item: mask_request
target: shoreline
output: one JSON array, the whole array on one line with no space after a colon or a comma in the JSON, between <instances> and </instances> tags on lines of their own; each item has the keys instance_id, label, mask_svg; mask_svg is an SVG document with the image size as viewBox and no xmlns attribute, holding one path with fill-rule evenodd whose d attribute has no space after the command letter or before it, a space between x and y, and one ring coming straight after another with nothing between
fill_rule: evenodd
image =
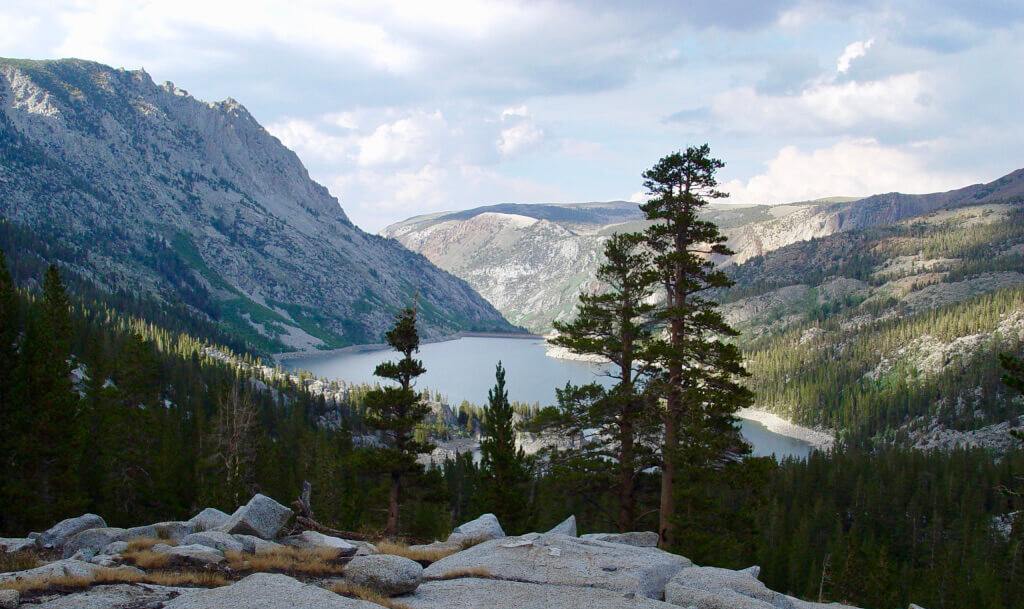
<instances>
[{"instance_id":1,"label":"shoreline","mask_svg":"<svg viewBox=\"0 0 1024 609\"><path fill-rule=\"evenodd\" d=\"M384 350L391 349L387 343L371 343L367 344L352 345L335 349L323 350L315 349L294 351L275 354L272 357L275 363L280 363L291 360L320 357L327 357L344 354ZM544 339L542 335L518 333L482 332L461 331L454 334L420 340L421 345L452 341L464 338L480 337L487 338Z\"/></svg>"},{"instance_id":2,"label":"shoreline","mask_svg":"<svg viewBox=\"0 0 1024 609\"><path fill-rule=\"evenodd\" d=\"M836 440L834 436L828 433L792 423L773 413L764 410L748 407L738 411L736 415L741 418L757 422L773 433L806 442L816 450L827 451L833 448Z\"/></svg>"}]
</instances>

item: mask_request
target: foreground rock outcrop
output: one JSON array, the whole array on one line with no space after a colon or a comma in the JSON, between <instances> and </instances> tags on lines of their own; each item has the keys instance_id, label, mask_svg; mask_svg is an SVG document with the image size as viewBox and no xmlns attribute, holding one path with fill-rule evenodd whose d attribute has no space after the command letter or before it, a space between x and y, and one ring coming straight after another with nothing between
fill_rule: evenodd
<instances>
[{"instance_id":1,"label":"foreground rock outcrop","mask_svg":"<svg viewBox=\"0 0 1024 609\"><path fill-rule=\"evenodd\" d=\"M688 558L660 550L655 532L576 535L576 520L571 516L547 533L507 537L493 513L458 526L447 541L408 547L390 542L381 546L342 539L311 530L280 537L291 511L267 496L258 495L231 515L207 508L187 522L120 529L109 527L95 514L63 521L47 532L30 538L4 539L1 548L24 548L27 540L44 557L72 553L77 557L93 554L88 560L69 558L13 573L0 573L0 609L271 609L372 609L383 605L412 609L652 609L678 607L690 609L855 609L843 605L807 602L770 589L759 580L758 566L739 571L694 565ZM161 532L166 543L140 533ZM228 532L237 528L262 533L258 535ZM188 531L176 541L168 535Z\"/></svg>"}]
</instances>

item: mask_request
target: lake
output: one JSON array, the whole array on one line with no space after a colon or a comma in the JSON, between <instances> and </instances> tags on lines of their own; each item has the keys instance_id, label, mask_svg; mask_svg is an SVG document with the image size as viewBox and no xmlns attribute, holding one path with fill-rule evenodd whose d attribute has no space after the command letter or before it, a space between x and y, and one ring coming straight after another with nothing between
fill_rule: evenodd
<instances>
[{"instance_id":1,"label":"lake","mask_svg":"<svg viewBox=\"0 0 1024 609\"><path fill-rule=\"evenodd\" d=\"M417 387L441 393L454 408L465 400L477 405L486 405L488 391L495 383L495 367L499 359L505 368L509 399L527 403L537 402L542 406L555 404L555 388L563 387L566 383L583 384L595 381L610 383L602 365L547 357L544 339L533 338L480 337L465 337L455 340L424 344L417 355L428 371L417 380ZM295 370L304 369L319 377L356 383L372 384L382 380L373 375L374 368L383 361L396 359L396 351L382 350L335 352L290 358L281 362L282 366ZM740 422L743 435L752 444L754 455L805 458L811 450L809 443L772 432L758 422L744 419Z\"/></svg>"}]
</instances>

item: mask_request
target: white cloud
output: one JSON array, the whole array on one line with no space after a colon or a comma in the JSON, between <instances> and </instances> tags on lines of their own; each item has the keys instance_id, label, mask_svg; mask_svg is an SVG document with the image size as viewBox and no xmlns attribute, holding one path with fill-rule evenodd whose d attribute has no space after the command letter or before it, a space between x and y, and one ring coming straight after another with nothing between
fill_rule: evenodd
<instances>
[{"instance_id":1,"label":"white cloud","mask_svg":"<svg viewBox=\"0 0 1024 609\"><path fill-rule=\"evenodd\" d=\"M418 112L390 123L380 125L368 136L359 139L358 163L363 166L396 165L421 165L439 162L442 154L446 149L445 141L455 134L439 110L430 113Z\"/></svg>"},{"instance_id":2,"label":"white cloud","mask_svg":"<svg viewBox=\"0 0 1024 609\"><path fill-rule=\"evenodd\" d=\"M840 56L837 61L837 71L840 73L847 73L853 60L864 56L868 50L875 42L875 38L871 38L865 41L857 41L848 45Z\"/></svg>"},{"instance_id":3,"label":"white cloud","mask_svg":"<svg viewBox=\"0 0 1024 609\"><path fill-rule=\"evenodd\" d=\"M784 147L768 162L766 171L745 181L735 180L722 185L722 190L731 194L728 203L761 204L774 204L815 199L832 196L865 196L884 192L924 193L941 191L961 187L972 182L972 176L928 169L921 157L928 149L928 144L921 144L910 150L884 146L874 139L852 139L806 153L793 146Z\"/></svg>"}]
</instances>

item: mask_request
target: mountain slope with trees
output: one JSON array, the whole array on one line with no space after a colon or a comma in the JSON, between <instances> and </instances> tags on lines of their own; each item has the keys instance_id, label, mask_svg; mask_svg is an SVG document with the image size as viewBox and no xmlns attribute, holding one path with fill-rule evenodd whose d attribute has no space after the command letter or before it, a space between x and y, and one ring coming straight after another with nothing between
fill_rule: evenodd
<instances>
[{"instance_id":1,"label":"mountain slope with trees","mask_svg":"<svg viewBox=\"0 0 1024 609\"><path fill-rule=\"evenodd\" d=\"M36 61L0 59L0 215L40 240L60 242L48 262L61 262L108 292L133 291L148 293L170 306L184 306L266 352L379 342L395 313L419 294L424 335L437 336L464 330L516 331L465 283L390 240L362 232L350 222L334 197L311 179L299 160L234 100L206 104L170 83L156 85L144 71L124 71L81 60Z\"/></svg>"}]
</instances>

